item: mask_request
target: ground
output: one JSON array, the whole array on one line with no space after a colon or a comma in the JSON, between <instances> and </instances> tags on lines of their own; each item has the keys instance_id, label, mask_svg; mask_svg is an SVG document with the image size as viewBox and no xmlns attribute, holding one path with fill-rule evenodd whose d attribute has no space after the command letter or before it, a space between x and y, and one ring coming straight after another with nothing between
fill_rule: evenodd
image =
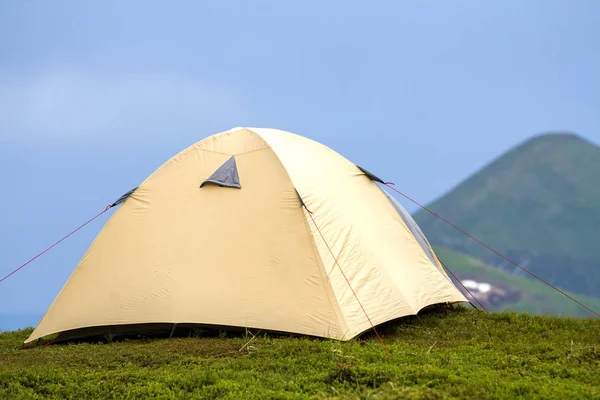
<instances>
[{"instance_id":1,"label":"ground","mask_svg":"<svg viewBox=\"0 0 600 400\"><path fill-rule=\"evenodd\" d=\"M400 320L379 329L390 354L389 358L375 336L371 335L347 342L308 338L277 337L254 331L235 336L225 333L219 337L203 337L197 333L189 337L111 341L107 343L58 344L20 349L31 329L0 334L0 399L59 398L88 399L100 398L297 399L333 398L338 399L445 399L449 398L500 399L526 398L563 399L600 399L600 320L534 316L512 313L489 313L461 308L457 310L444 309Z\"/></svg>"}]
</instances>

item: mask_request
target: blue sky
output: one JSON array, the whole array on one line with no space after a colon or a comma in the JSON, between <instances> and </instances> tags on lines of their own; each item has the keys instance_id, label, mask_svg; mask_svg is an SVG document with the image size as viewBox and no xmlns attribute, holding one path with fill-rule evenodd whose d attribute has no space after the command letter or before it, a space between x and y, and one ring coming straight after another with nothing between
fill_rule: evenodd
<instances>
[{"instance_id":1,"label":"blue sky","mask_svg":"<svg viewBox=\"0 0 600 400\"><path fill-rule=\"evenodd\" d=\"M240 125L281 128L318 140L397 186L425 204L448 190L496 156L534 134L551 130L569 130L600 144L600 3L594 0L436 1L255 1L99 2L0 1L0 227L1 277L134 187L175 153L208 135ZM0 285L0 330L36 324L108 217L110 212Z\"/></svg>"}]
</instances>

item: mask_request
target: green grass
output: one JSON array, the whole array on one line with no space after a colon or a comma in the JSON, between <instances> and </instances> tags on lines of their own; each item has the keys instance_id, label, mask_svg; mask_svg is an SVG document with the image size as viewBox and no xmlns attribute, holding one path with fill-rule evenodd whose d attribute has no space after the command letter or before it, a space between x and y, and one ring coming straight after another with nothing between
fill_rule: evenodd
<instances>
[{"instance_id":1,"label":"green grass","mask_svg":"<svg viewBox=\"0 0 600 400\"><path fill-rule=\"evenodd\" d=\"M575 293L600 297L600 260L598 256L598 229L600 219L600 147L575 135L567 134L548 134L534 137L505 153L428 206L432 210L472 235L519 263L526 264L530 270L564 289ZM421 209L413 216L433 245L447 247L483 260L488 264L515 267L427 212Z\"/></svg>"},{"instance_id":2,"label":"green grass","mask_svg":"<svg viewBox=\"0 0 600 400\"><path fill-rule=\"evenodd\" d=\"M486 313L460 308L456 310L438 310L390 324L379 329L393 357L389 358L373 336L344 343L320 339L273 337L259 334L249 343L252 337L147 339L99 344L80 344L41 346L21 351L20 346L31 330L0 333L0 397L8 399L60 398L85 399L103 398L294 399L336 398L341 399L447 399L451 398L496 399L532 398L559 399L600 399L600 320L533 316L510 313Z\"/></svg>"},{"instance_id":3,"label":"green grass","mask_svg":"<svg viewBox=\"0 0 600 400\"><path fill-rule=\"evenodd\" d=\"M593 314L570 299L539 281L513 275L489 266L476 259L446 248L434 247L436 254L452 272L461 279L473 279L477 281L486 282L502 287L523 292L518 302L502 303L501 310L525 311L534 314L549 314L561 316L593 317ZM600 312L600 298L586 296L565 292L596 312Z\"/></svg>"}]
</instances>

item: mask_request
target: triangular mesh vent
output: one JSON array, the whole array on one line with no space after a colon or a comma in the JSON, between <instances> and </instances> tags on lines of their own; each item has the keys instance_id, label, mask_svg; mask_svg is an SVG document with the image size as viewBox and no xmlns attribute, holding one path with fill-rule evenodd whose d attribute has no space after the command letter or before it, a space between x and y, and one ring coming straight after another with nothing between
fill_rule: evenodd
<instances>
[{"instance_id":1,"label":"triangular mesh vent","mask_svg":"<svg viewBox=\"0 0 600 400\"><path fill-rule=\"evenodd\" d=\"M241 188L236 162L234 156L232 156L207 179L199 186L202 187L208 183L212 183L222 187Z\"/></svg>"}]
</instances>

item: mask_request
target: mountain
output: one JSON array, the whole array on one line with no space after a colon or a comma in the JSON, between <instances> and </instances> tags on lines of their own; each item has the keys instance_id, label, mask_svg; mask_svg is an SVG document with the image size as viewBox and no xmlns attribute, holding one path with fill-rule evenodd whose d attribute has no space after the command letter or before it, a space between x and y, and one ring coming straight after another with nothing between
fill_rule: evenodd
<instances>
[{"instance_id":1,"label":"mountain","mask_svg":"<svg viewBox=\"0 0 600 400\"><path fill-rule=\"evenodd\" d=\"M507 152L427 207L549 282L571 292L600 297L600 148L575 134L565 133L537 135ZM413 216L433 245L446 247L479 258L486 263L515 274L524 272L422 209Z\"/></svg>"},{"instance_id":2,"label":"mountain","mask_svg":"<svg viewBox=\"0 0 600 400\"><path fill-rule=\"evenodd\" d=\"M471 293L481 302L488 311L523 311L532 314L583 317L596 317L592 313L558 292L538 281L516 276L489 266L479 260L443 247L434 247L435 253L444 263L462 282L466 284L466 280L470 280L491 285L492 289L486 293L479 293L475 290L470 289ZM567 293L595 311L600 311L600 298L578 295ZM456 280L456 285L466 297L471 297ZM498 299L490 302L492 294ZM476 301L470 301L476 306Z\"/></svg>"}]
</instances>

